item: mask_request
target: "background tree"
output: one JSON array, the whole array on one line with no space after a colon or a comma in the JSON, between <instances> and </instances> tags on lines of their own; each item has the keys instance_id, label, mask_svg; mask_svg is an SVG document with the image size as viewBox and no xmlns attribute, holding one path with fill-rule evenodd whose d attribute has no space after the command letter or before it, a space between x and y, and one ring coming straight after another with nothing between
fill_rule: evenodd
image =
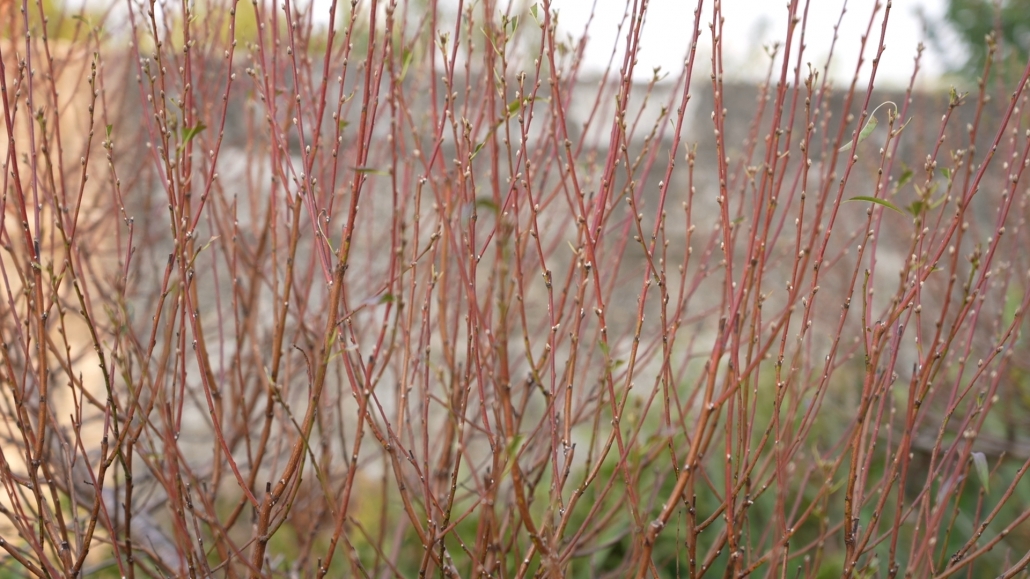
<instances>
[{"instance_id":1,"label":"background tree","mask_svg":"<svg viewBox=\"0 0 1030 579\"><path fill-rule=\"evenodd\" d=\"M946 10L940 21L928 20L928 35L931 43L949 62L952 72L971 78L978 78L982 73L989 48L987 37L991 34L997 50L992 67L1004 80L1017 81L1030 53L1030 0L948 0ZM960 47L958 51L951 47L956 39ZM943 30L948 30L951 34L944 34Z\"/></svg>"}]
</instances>

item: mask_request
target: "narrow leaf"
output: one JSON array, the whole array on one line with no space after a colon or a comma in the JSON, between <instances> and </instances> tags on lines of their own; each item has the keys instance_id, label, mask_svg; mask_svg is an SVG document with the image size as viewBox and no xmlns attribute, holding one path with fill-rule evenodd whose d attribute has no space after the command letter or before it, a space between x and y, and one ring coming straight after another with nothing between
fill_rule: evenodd
<instances>
[{"instance_id":1,"label":"narrow leaf","mask_svg":"<svg viewBox=\"0 0 1030 579\"><path fill-rule=\"evenodd\" d=\"M866 125L860 132L858 138L858 143L860 143L870 135L877 126L878 122L875 116L871 115ZM839 149L839 152L844 152L851 149L853 142L849 142Z\"/></svg>"},{"instance_id":2,"label":"narrow leaf","mask_svg":"<svg viewBox=\"0 0 1030 579\"><path fill-rule=\"evenodd\" d=\"M898 189L902 188L906 184L910 181L913 175L913 171L909 168L906 167L898 179L897 184Z\"/></svg>"},{"instance_id":3,"label":"narrow leaf","mask_svg":"<svg viewBox=\"0 0 1030 579\"><path fill-rule=\"evenodd\" d=\"M476 199L475 204L477 208L482 208L490 211L495 215L499 214L499 208L497 204L494 200L486 196L481 196Z\"/></svg>"},{"instance_id":4,"label":"narrow leaf","mask_svg":"<svg viewBox=\"0 0 1030 579\"><path fill-rule=\"evenodd\" d=\"M512 436L509 442L507 449L507 458L514 458L520 447L523 439L523 435L517 434Z\"/></svg>"},{"instance_id":5,"label":"narrow leaf","mask_svg":"<svg viewBox=\"0 0 1030 579\"><path fill-rule=\"evenodd\" d=\"M412 62L414 54L411 49L404 49L403 54L403 62L399 80L403 81Z\"/></svg>"},{"instance_id":6,"label":"narrow leaf","mask_svg":"<svg viewBox=\"0 0 1030 579\"><path fill-rule=\"evenodd\" d=\"M971 455L973 460L974 466L978 476L986 492L989 493L989 470L986 457L983 452L975 452Z\"/></svg>"},{"instance_id":7,"label":"narrow leaf","mask_svg":"<svg viewBox=\"0 0 1030 579\"><path fill-rule=\"evenodd\" d=\"M390 174L388 170L377 169L373 167L353 167L354 171L360 174L369 174L387 176Z\"/></svg>"},{"instance_id":8,"label":"narrow leaf","mask_svg":"<svg viewBox=\"0 0 1030 579\"><path fill-rule=\"evenodd\" d=\"M907 208L906 206L907 211L915 217L917 217L922 214L926 207L925 203L920 200L912 202Z\"/></svg>"},{"instance_id":9,"label":"narrow leaf","mask_svg":"<svg viewBox=\"0 0 1030 579\"><path fill-rule=\"evenodd\" d=\"M202 131L207 128L202 122L198 122L198 124L192 127L186 127L183 132L182 145L184 146L188 143L194 138Z\"/></svg>"},{"instance_id":10,"label":"narrow leaf","mask_svg":"<svg viewBox=\"0 0 1030 579\"><path fill-rule=\"evenodd\" d=\"M854 196L846 201L864 201L874 203L888 208L901 214L905 214L902 210L892 203L883 199L867 196Z\"/></svg>"},{"instance_id":11,"label":"narrow leaf","mask_svg":"<svg viewBox=\"0 0 1030 579\"><path fill-rule=\"evenodd\" d=\"M903 123L898 129L894 131L894 137L896 137L908 126L912 119L912 117L911 117Z\"/></svg>"}]
</instances>

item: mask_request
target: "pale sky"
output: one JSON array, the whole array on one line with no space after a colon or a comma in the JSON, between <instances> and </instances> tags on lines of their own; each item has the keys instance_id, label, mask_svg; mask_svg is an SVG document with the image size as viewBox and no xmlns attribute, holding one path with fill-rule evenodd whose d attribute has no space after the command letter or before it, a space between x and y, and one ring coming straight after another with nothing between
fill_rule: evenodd
<instances>
[{"instance_id":1,"label":"pale sky","mask_svg":"<svg viewBox=\"0 0 1030 579\"><path fill-rule=\"evenodd\" d=\"M788 0L722 0L724 23L724 64L728 77L754 79L764 75L769 63L762 46L785 37ZM681 72L688 43L696 0L650 0L635 77L639 80L649 80L656 65L673 77ZM938 18L944 12L946 0L893 0L887 30L886 51L877 75L877 85L907 85L911 73L917 44L925 38L922 20L917 16L919 9L932 18ZM618 27L626 8L626 0L551 0L552 9L558 9L560 29L580 37L591 11L595 7L586 57L586 68L597 72L606 66L615 42L625 43L625 32L619 33ZM841 22L830 73L836 83L850 82L857 60L861 34L866 30L874 5L881 3L867 51L861 78L867 78L887 0L846 0L847 10ZM833 38L833 28L840 17L845 0L810 0L804 61L822 70ZM714 0L704 0L701 42L695 74L701 73L705 79L710 71L709 51L711 42L709 27ZM929 43L923 56L920 77L924 85L931 82L945 70L940 57ZM327 22L331 0L292 0L301 5L310 2L316 22ZM527 7L544 0L498 0L502 4L518 2ZM74 7L84 2L108 2L114 0L64 0ZM456 10L459 0L441 0L441 5ZM359 0L358 5L368 8L369 0ZM465 0L466 7L477 0ZM281 0L269 0L279 6ZM452 31L450 25L441 33ZM348 0L336 0L344 5Z\"/></svg>"},{"instance_id":2,"label":"pale sky","mask_svg":"<svg viewBox=\"0 0 1030 579\"><path fill-rule=\"evenodd\" d=\"M762 45L785 38L787 19L787 0L723 0L724 32L724 64L728 75L750 77L764 74L768 63ZM650 0L637 76L647 79L656 65L675 74L681 69L688 42L696 2L691 0ZM943 13L945 0L893 0L887 29L886 50L877 74L878 84L906 84L911 74L917 45L925 36L922 23L916 13L919 8L932 18ZM861 34L865 31L876 0L849 0L839 31L831 75L837 83L850 80L858 57ZM596 0L596 12L591 26L587 65L591 68L603 68L607 63L613 43L619 38L624 43L625 32L616 32L625 8L624 0ZM833 27L840 17L844 0L811 0L804 61L822 69L833 38ZM553 0L563 28L578 36L586 23L594 0ZM942 73L943 63L929 44L923 56L920 75L925 82ZM863 69L863 78L867 78L871 59L878 40L884 11L882 7L877 16ZM710 28L713 0L704 0L701 47L711 47ZM710 70L709 51L703 57L699 51L700 64L706 77Z\"/></svg>"}]
</instances>

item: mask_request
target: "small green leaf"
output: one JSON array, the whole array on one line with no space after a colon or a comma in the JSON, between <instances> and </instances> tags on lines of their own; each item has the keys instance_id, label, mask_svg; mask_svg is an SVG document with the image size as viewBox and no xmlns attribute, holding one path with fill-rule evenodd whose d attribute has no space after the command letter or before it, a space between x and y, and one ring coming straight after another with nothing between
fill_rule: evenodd
<instances>
[{"instance_id":1,"label":"small green leaf","mask_svg":"<svg viewBox=\"0 0 1030 579\"><path fill-rule=\"evenodd\" d=\"M877 126L878 122L875 116L870 115L870 118L859 134L858 139L858 143L860 143L870 135ZM839 149L839 152L844 152L852 148L853 142L849 142Z\"/></svg>"},{"instance_id":2,"label":"small green leaf","mask_svg":"<svg viewBox=\"0 0 1030 579\"><path fill-rule=\"evenodd\" d=\"M540 24L540 20L538 12L538 6L535 2L529 9L532 15L537 22L539 24Z\"/></svg>"},{"instance_id":3,"label":"small green leaf","mask_svg":"<svg viewBox=\"0 0 1030 579\"><path fill-rule=\"evenodd\" d=\"M912 119L911 117L907 120L897 129L893 132L893 136L896 137L901 134L902 131L908 126Z\"/></svg>"},{"instance_id":4,"label":"small green leaf","mask_svg":"<svg viewBox=\"0 0 1030 579\"><path fill-rule=\"evenodd\" d=\"M859 137L859 142L860 142L869 136L876 127L878 122L875 116L871 116L865 127L861 130Z\"/></svg>"},{"instance_id":5,"label":"small green leaf","mask_svg":"<svg viewBox=\"0 0 1030 579\"><path fill-rule=\"evenodd\" d=\"M971 455L973 460L974 466L978 476L985 490L989 495L989 470L986 457L983 452L975 452Z\"/></svg>"},{"instance_id":6,"label":"small green leaf","mask_svg":"<svg viewBox=\"0 0 1030 579\"><path fill-rule=\"evenodd\" d=\"M185 127L183 130L182 142L182 146L184 146L188 143L207 127L202 122L198 122L198 124L192 127Z\"/></svg>"},{"instance_id":7,"label":"small green leaf","mask_svg":"<svg viewBox=\"0 0 1030 579\"><path fill-rule=\"evenodd\" d=\"M382 304L387 303L392 303L396 300L393 294L388 292L380 296L378 301Z\"/></svg>"},{"instance_id":8,"label":"small green leaf","mask_svg":"<svg viewBox=\"0 0 1030 579\"><path fill-rule=\"evenodd\" d=\"M356 173L363 174L371 174L376 175L387 176L390 174L389 171L372 167L354 167L352 168Z\"/></svg>"},{"instance_id":9,"label":"small green leaf","mask_svg":"<svg viewBox=\"0 0 1030 579\"><path fill-rule=\"evenodd\" d=\"M910 181L913 175L913 171L906 166L897 181L897 188L900 189L901 188Z\"/></svg>"},{"instance_id":10,"label":"small green leaf","mask_svg":"<svg viewBox=\"0 0 1030 579\"><path fill-rule=\"evenodd\" d=\"M906 209L909 213L915 217L917 217L925 211L926 207L925 203L923 201L917 200L908 205Z\"/></svg>"},{"instance_id":11,"label":"small green leaf","mask_svg":"<svg viewBox=\"0 0 1030 579\"><path fill-rule=\"evenodd\" d=\"M490 211L496 216L499 212L499 208L497 204L493 200L488 197L484 196L479 196L476 200L475 204L477 208L481 208L486 209Z\"/></svg>"},{"instance_id":12,"label":"small green leaf","mask_svg":"<svg viewBox=\"0 0 1030 579\"><path fill-rule=\"evenodd\" d=\"M401 72L398 80L403 80L406 75L410 65L412 62L414 55L413 51L409 49L404 49L402 55L402 60L403 60Z\"/></svg>"},{"instance_id":13,"label":"small green leaf","mask_svg":"<svg viewBox=\"0 0 1030 579\"><path fill-rule=\"evenodd\" d=\"M485 144L485 141L478 143L475 147L470 157L470 161L475 158L476 155L478 154Z\"/></svg>"},{"instance_id":14,"label":"small green leaf","mask_svg":"<svg viewBox=\"0 0 1030 579\"><path fill-rule=\"evenodd\" d=\"M192 268L196 260L202 252L209 248L220 236L214 236L206 243L194 253L189 262L189 267Z\"/></svg>"},{"instance_id":15,"label":"small green leaf","mask_svg":"<svg viewBox=\"0 0 1030 579\"><path fill-rule=\"evenodd\" d=\"M507 108L508 116L510 117L518 111L522 105L523 101L519 98L508 103ZM531 99L527 99L527 102L546 101L547 99L540 97L536 97Z\"/></svg>"},{"instance_id":16,"label":"small green leaf","mask_svg":"<svg viewBox=\"0 0 1030 579\"><path fill-rule=\"evenodd\" d=\"M952 87L949 92L949 107L956 107L961 105L967 93L959 94L956 89Z\"/></svg>"},{"instance_id":17,"label":"small green leaf","mask_svg":"<svg viewBox=\"0 0 1030 579\"><path fill-rule=\"evenodd\" d=\"M904 214L902 210L892 203L883 199L867 196L854 196L846 201L865 201L881 205L899 213Z\"/></svg>"},{"instance_id":18,"label":"small green leaf","mask_svg":"<svg viewBox=\"0 0 1030 579\"><path fill-rule=\"evenodd\" d=\"M948 167L944 167L943 169L942 167L942 172L946 180L950 180L951 178L951 172L949 168Z\"/></svg>"},{"instance_id":19,"label":"small green leaf","mask_svg":"<svg viewBox=\"0 0 1030 579\"><path fill-rule=\"evenodd\" d=\"M1014 286L1010 286L1007 292L1002 314L1004 323L1002 327L1006 327L1014 322L1016 317L1020 312L1023 296L1023 292ZM1023 391L1028 395L1030 392Z\"/></svg>"},{"instance_id":20,"label":"small green leaf","mask_svg":"<svg viewBox=\"0 0 1030 579\"><path fill-rule=\"evenodd\" d=\"M113 124L107 124L106 127L106 135L108 139L110 139L112 132L113 128Z\"/></svg>"},{"instance_id":21,"label":"small green leaf","mask_svg":"<svg viewBox=\"0 0 1030 579\"><path fill-rule=\"evenodd\" d=\"M510 458L514 458L521 445L523 439L523 435L517 434L512 436L509 442L507 449L507 456Z\"/></svg>"},{"instance_id":22,"label":"small green leaf","mask_svg":"<svg viewBox=\"0 0 1030 579\"><path fill-rule=\"evenodd\" d=\"M925 199L931 197L937 186L937 182L931 183L929 187L925 189L917 185L914 186L917 194L919 197Z\"/></svg>"}]
</instances>

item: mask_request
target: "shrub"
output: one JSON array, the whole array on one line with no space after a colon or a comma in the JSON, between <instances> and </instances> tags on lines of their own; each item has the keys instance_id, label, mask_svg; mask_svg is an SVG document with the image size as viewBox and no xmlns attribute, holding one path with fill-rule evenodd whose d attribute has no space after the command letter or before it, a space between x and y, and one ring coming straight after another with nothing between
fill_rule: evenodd
<instances>
[{"instance_id":1,"label":"shrub","mask_svg":"<svg viewBox=\"0 0 1030 579\"><path fill-rule=\"evenodd\" d=\"M556 4L459 3L454 15L435 2L333 5L324 25L311 6L128 2L95 12L27 3L10 19L1 51L5 134L2 258L2 522L3 573L38 576L574 576L884 576L1018 575L1030 562L1026 367L1022 330L1029 299L1026 169L1030 152L1025 88L1030 65L1015 88L982 80L973 92L916 92L919 54L908 90L894 94L874 90L892 6L872 10L852 82L842 91L826 79L830 64L807 66L804 8L791 2L789 30L759 86L735 85L724 77L722 4L693 13L691 50L676 78L636 82L646 3L627 4L623 46L600 79L581 70L586 42L560 32Z\"/></svg>"}]
</instances>

